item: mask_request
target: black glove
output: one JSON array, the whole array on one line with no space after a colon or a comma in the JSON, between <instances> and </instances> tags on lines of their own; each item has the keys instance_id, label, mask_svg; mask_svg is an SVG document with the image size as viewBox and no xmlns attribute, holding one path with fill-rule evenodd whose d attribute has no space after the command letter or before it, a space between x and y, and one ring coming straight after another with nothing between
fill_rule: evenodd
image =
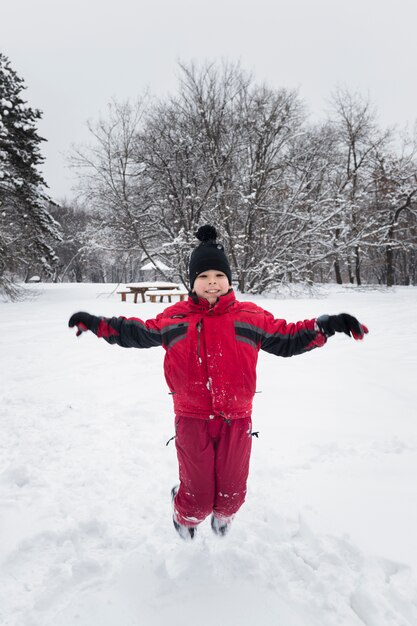
<instances>
[{"instance_id":1,"label":"black glove","mask_svg":"<svg viewBox=\"0 0 417 626\"><path fill-rule=\"evenodd\" d=\"M335 334L335 332L343 332L349 336L351 336L356 340L362 340L365 334L369 332L367 327L359 322L356 318L346 313L343 313L338 315L323 315L317 318L316 322L321 332L329 337Z\"/></svg>"},{"instance_id":2,"label":"black glove","mask_svg":"<svg viewBox=\"0 0 417 626\"><path fill-rule=\"evenodd\" d=\"M98 326L99 318L90 314L86 312L77 312L70 317L68 324L70 328L77 326L77 330L76 337L80 336L84 331L91 330L96 333Z\"/></svg>"}]
</instances>

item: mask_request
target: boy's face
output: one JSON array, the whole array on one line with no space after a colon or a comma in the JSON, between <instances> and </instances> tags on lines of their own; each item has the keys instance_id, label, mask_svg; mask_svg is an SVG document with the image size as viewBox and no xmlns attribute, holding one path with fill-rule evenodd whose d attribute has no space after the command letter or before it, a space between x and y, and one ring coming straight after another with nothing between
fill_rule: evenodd
<instances>
[{"instance_id":1,"label":"boy's face","mask_svg":"<svg viewBox=\"0 0 417 626\"><path fill-rule=\"evenodd\" d=\"M223 272L216 270L208 270L199 274L194 281L193 290L198 297L207 299L211 305L215 303L219 296L227 294L230 288L228 277Z\"/></svg>"}]
</instances>

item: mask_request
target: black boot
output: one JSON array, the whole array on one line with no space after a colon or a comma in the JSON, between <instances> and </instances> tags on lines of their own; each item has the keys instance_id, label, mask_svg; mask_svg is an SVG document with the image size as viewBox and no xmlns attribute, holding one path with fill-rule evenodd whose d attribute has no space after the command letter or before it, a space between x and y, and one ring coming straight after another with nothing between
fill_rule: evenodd
<instances>
[{"instance_id":1,"label":"black boot","mask_svg":"<svg viewBox=\"0 0 417 626\"><path fill-rule=\"evenodd\" d=\"M179 535L183 540L193 540L196 536L197 531L197 527L187 526L179 523L176 518L174 503L174 500L179 488L178 485L172 488L171 493L171 498L173 506L173 524L175 529Z\"/></svg>"},{"instance_id":2,"label":"black boot","mask_svg":"<svg viewBox=\"0 0 417 626\"><path fill-rule=\"evenodd\" d=\"M225 536L229 532L233 518L222 519L218 518L212 513L211 520L211 527L214 533L219 536Z\"/></svg>"}]
</instances>

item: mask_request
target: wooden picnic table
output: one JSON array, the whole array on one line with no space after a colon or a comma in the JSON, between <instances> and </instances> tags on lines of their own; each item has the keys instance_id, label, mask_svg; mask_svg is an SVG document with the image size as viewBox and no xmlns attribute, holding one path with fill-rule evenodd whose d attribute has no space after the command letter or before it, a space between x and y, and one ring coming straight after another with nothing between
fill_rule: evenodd
<instances>
[{"instance_id":1,"label":"wooden picnic table","mask_svg":"<svg viewBox=\"0 0 417 626\"><path fill-rule=\"evenodd\" d=\"M146 302L145 294L154 290L159 291L164 291L164 290L173 292L175 290L181 291L183 289L182 286L177 283L161 282L141 282L137 283L126 284L126 288L130 291L118 292L121 293L122 301L126 301L126 295L130 293L134 294L134 302L137 303L138 294L142 295L141 296L142 302Z\"/></svg>"}]
</instances>

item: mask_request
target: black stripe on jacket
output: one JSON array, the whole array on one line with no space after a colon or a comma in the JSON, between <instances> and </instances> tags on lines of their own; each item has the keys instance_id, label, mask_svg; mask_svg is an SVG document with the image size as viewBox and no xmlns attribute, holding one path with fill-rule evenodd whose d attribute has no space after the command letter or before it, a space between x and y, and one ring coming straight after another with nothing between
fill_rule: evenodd
<instances>
[{"instance_id":1,"label":"black stripe on jacket","mask_svg":"<svg viewBox=\"0 0 417 626\"><path fill-rule=\"evenodd\" d=\"M114 317L112 318L100 318L99 329L100 336L104 338L109 344L116 344L122 347L147 348L162 346L162 338L160 330L146 327L145 323L140 320L134 318Z\"/></svg>"},{"instance_id":2,"label":"black stripe on jacket","mask_svg":"<svg viewBox=\"0 0 417 626\"><path fill-rule=\"evenodd\" d=\"M316 331L304 329L300 330L293 334L269 333L263 329L255 325L243 322L236 322L234 323L237 340L248 344L256 349L260 348L269 353L279 356L288 357L302 353L312 348L311 344L317 335Z\"/></svg>"},{"instance_id":3,"label":"black stripe on jacket","mask_svg":"<svg viewBox=\"0 0 417 626\"><path fill-rule=\"evenodd\" d=\"M175 324L165 327L161 329L162 337L162 342L163 346L167 349L171 348L174 344L181 340L185 338L187 334L189 323L181 322L182 323Z\"/></svg>"}]
</instances>

